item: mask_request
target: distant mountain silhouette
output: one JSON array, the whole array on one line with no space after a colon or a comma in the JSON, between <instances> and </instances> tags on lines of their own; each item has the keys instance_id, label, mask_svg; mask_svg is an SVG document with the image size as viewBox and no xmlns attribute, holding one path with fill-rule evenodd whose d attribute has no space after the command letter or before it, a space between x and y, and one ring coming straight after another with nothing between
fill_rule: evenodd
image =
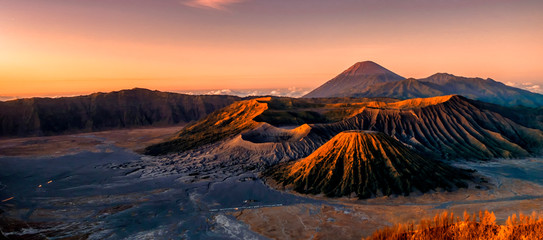
<instances>
[{"instance_id":1,"label":"distant mountain silhouette","mask_svg":"<svg viewBox=\"0 0 543 240\"><path fill-rule=\"evenodd\" d=\"M298 161L270 170L265 173L282 186L291 186L296 192L316 194L322 193L330 197L335 197L355 195L362 199L381 195L407 195L415 191L425 192L438 188L452 190L458 187L464 187L468 185L462 181L468 178L467 173L438 161L426 159L386 134L378 132L358 131L346 131L338 134L307 157Z\"/></svg>"},{"instance_id":2,"label":"distant mountain silhouette","mask_svg":"<svg viewBox=\"0 0 543 240\"><path fill-rule=\"evenodd\" d=\"M357 97L368 96L372 97L379 96L392 96L395 98L402 99L419 98L448 95L440 85L433 83L420 81L412 78L409 79L374 85L361 92L352 94L353 97Z\"/></svg>"},{"instance_id":3,"label":"distant mountain silhouette","mask_svg":"<svg viewBox=\"0 0 543 240\"><path fill-rule=\"evenodd\" d=\"M0 136L31 136L54 135L69 133L84 132L146 126L164 126L191 122L199 119L214 111L241 99L233 96L220 96L188 95L155 91L138 88L129 90L125 90L107 93L96 93L84 96L55 98L31 98L0 102Z\"/></svg>"},{"instance_id":4,"label":"distant mountain silhouette","mask_svg":"<svg viewBox=\"0 0 543 240\"><path fill-rule=\"evenodd\" d=\"M512 87L490 79L460 77L445 73L437 73L427 78L419 79L405 79L395 74L391 77L393 73L371 62L373 64L362 64L373 66L364 68L357 68L356 74L349 74L354 67L362 63L356 64L337 77L331 80L304 96L305 98L324 97L387 97L403 99L431 97L457 94L473 99L508 106L515 106L520 105L528 107L539 107L543 106L543 95Z\"/></svg>"},{"instance_id":5,"label":"distant mountain silhouette","mask_svg":"<svg viewBox=\"0 0 543 240\"><path fill-rule=\"evenodd\" d=\"M406 79L398 75L371 61L365 61L363 62L358 62L331 80L304 96L306 98L339 97L343 97L350 96L365 90L370 86L381 83L398 81Z\"/></svg>"}]
</instances>

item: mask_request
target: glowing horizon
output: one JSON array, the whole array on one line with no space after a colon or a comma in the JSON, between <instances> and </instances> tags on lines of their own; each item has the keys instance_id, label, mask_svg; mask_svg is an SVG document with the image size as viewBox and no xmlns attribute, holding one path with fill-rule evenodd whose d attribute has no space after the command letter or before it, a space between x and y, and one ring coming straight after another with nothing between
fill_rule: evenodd
<instances>
[{"instance_id":1,"label":"glowing horizon","mask_svg":"<svg viewBox=\"0 0 543 240\"><path fill-rule=\"evenodd\" d=\"M540 41L543 37L543 3L539 1L478 0L474 1L461 0L450 2L424 0L408 3L399 0L381 1L366 0L318 1L302 0L288 1L222 0L165 0L160 2L141 0L84 1L0 0L0 96L25 96L87 93L140 87L165 91L208 89L226 89L316 87L329 80L356 62L371 60L404 77L424 78L438 72L445 72L460 76L490 78L517 86L530 83L539 84L543 83L543 46Z\"/></svg>"}]
</instances>

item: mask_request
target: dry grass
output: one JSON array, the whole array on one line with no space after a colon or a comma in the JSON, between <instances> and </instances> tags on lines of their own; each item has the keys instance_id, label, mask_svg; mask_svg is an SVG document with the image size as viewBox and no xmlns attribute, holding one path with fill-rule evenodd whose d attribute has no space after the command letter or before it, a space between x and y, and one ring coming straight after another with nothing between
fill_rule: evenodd
<instances>
[{"instance_id":1,"label":"dry grass","mask_svg":"<svg viewBox=\"0 0 543 240\"><path fill-rule=\"evenodd\" d=\"M509 217L504 225L500 225L496 223L496 218L493 212L481 211L477 214L470 215L466 211L462 218L456 216L452 213L444 212L435 216L433 219L422 219L419 224L415 225L414 223L400 224L391 227L387 227L376 232L367 239L407 239L425 240L428 239L453 239L457 240L488 239L502 240L539 239L543 239L543 215L537 215L535 212L528 216L521 214L517 217L516 213Z\"/></svg>"}]
</instances>

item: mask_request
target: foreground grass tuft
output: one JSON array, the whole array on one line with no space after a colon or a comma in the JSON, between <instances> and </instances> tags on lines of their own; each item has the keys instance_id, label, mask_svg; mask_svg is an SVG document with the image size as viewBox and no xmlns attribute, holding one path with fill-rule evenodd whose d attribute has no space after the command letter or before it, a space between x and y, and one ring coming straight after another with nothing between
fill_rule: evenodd
<instances>
[{"instance_id":1,"label":"foreground grass tuft","mask_svg":"<svg viewBox=\"0 0 543 240\"><path fill-rule=\"evenodd\" d=\"M418 225L413 224L415 223L399 224L376 231L369 239L373 240L384 239L402 240L407 239L427 240L444 239L467 240L477 239L510 240L516 240L527 239L534 240L543 239L543 216L535 214L535 212L528 216L521 214L517 217L516 213L509 217L504 225L500 225L495 222L496 218L493 212L481 211L477 214L471 215L465 212L462 218L456 216L452 213L445 212L438 214L432 219L422 219Z\"/></svg>"}]
</instances>

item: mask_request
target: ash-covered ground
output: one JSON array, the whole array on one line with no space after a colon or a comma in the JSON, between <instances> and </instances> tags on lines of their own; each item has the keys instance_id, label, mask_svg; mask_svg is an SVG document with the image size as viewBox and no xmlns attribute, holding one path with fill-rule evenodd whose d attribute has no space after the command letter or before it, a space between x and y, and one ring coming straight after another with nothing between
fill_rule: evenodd
<instances>
[{"instance_id":1,"label":"ash-covered ground","mask_svg":"<svg viewBox=\"0 0 543 240\"><path fill-rule=\"evenodd\" d=\"M434 192L409 196L385 197L363 200L344 198L327 199L321 196L308 196L272 189L259 179L258 170L234 164L218 165L219 159L205 161L205 155L180 155L173 158L144 156L134 151L143 146L125 142L151 141L169 136L176 129L127 130L41 138L0 140L6 154L0 157L0 231L6 239L41 239L71 237L82 239L291 239L325 238L359 239L384 226L434 215L438 211L448 210L460 214L464 211L472 212L487 209L495 212L499 222L512 213L521 211L525 213L543 210L543 159L496 160L488 162L463 162L455 165L478 170L477 174L489 181L453 192Z\"/></svg>"}]
</instances>

